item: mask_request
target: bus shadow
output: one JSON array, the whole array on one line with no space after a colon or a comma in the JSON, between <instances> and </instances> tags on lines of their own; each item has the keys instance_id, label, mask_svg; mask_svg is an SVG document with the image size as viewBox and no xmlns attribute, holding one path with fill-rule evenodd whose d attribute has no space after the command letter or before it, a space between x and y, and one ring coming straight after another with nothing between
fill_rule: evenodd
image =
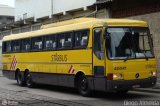
<instances>
[{"instance_id":1,"label":"bus shadow","mask_svg":"<svg viewBox=\"0 0 160 106\"><path fill-rule=\"evenodd\" d=\"M90 98L94 98L92 99L96 98L110 100L114 101L112 100L118 101L125 100L129 100L133 99L136 100L146 98L152 98L153 96L148 94L137 92L132 92L132 91L122 95L123 94L109 93L108 93L96 91L97 92L92 92L92 94ZM39 84L33 89L40 89L52 91L61 93L74 95L79 96L81 96L76 89L72 88L64 87L60 86L46 85Z\"/></svg>"},{"instance_id":2,"label":"bus shadow","mask_svg":"<svg viewBox=\"0 0 160 106\"><path fill-rule=\"evenodd\" d=\"M33 88L36 89L41 89L45 90L49 91L47 90L61 93L71 94L78 95L78 93L76 89L67 87L59 86L49 85L39 84L35 84L37 85Z\"/></svg>"},{"instance_id":3,"label":"bus shadow","mask_svg":"<svg viewBox=\"0 0 160 106\"><path fill-rule=\"evenodd\" d=\"M94 93L94 97L97 98L109 100L115 101L130 100L138 100L146 98L152 98L153 96L143 93L131 92L129 92L125 94L110 93L99 92L95 92L97 93Z\"/></svg>"},{"instance_id":4,"label":"bus shadow","mask_svg":"<svg viewBox=\"0 0 160 106\"><path fill-rule=\"evenodd\" d=\"M65 94L69 93L67 94L73 94L78 95L78 93L76 89L67 87L59 86L50 85L40 84L36 84L33 88L29 88L30 89L36 89L48 91L52 91L62 93L67 93ZM12 83L8 85L18 86L22 88L27 88L26 86L20 86L16 83Z\"/></svg>"}]
</instances>

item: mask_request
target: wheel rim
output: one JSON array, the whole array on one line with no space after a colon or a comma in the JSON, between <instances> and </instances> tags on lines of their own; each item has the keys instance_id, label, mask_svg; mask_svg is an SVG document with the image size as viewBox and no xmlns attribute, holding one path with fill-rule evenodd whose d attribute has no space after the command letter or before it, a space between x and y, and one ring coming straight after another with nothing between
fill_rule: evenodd
<instances>
[{"instance_id":1,"label":"wheel rim","mask_svg":"<svg viewBox=\"0 0 160 106\"><path fill-rule=\"evenodd\" d=\"M22 75L18 74L17 81L18 84L21 84L22 80L21 82L21 76Z\"/></svg>"},{"instance_id":2,"label":"wheel rim","mask_svg":"<svg viewBox=\"0 0 160 106\"><path fill-rule=\"evenodd\" d=\"M83 78L80 83L80 87L82 91L86 91L88 86L87 85L87 79L85 78Z\"/></svg>"},{"instance_id":3,"label":"wheel rim","mask_svg":"<svg viewBox=\"0 0 160 106\"><path fill-rule=\"evenodd\" d=\"M29 87L30 86L32 85L32 80L30 74L28 74L26 78L26 83Z\"/></svg>"}]
</instances>

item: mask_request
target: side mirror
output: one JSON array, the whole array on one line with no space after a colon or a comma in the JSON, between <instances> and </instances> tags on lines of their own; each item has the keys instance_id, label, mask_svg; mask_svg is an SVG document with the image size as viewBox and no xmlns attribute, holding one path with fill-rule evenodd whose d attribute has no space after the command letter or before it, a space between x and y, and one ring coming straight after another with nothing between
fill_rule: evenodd
<instances>
[{"instance_id":1,"label":"side mirror","mask_svg":"<svg viewBox=\"0 0 160 106\"><path fill-rule=\"evenodd\" d=\"M111 38L110 35L111 34L107 32L105 35L105 39L108 40L112 39Z\"/></svg>"},{"instance_id":2,"label":"side mirror","mask_svg":"<svg viewBox=\"0 0 160 106\"><path fill-rule=\"evenodd\" d=\"M111 38L110 33L106 33L105 37L106 41L106 47L109 48L110 48Z\"/></svg>"}]
</instances>

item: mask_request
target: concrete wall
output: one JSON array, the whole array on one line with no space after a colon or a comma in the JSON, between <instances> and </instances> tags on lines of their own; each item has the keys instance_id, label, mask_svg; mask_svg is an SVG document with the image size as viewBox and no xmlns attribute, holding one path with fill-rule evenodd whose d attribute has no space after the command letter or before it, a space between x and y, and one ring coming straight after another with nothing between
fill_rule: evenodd
<instances>
[{"instance_id":1,"label":"concrete wall","mask_svg":"<svg viewBox=\"0 0 160 106\"><path fill-rule=\"evenodd\" d=\"M75 9L84 8L84 9L88 6L92 5L97 1L95 0L66 0L68 1L64 0L37 0L39 1L35 0L16 0L15 3L15 21L22 20L25 18L29 18L34 17L36 21L37 17L38 18L46 17L47 16L51 17L51 14L66 13L66 11L75 10Z\"/></svg>"},{"instance_id":2,"label":"concrete wall","mask_svg":"<svg viewBox=\"0 0 160 106\"><path fill-rule=\"evenodd\" d=\"M14 9L15 8L11 7L4 5L0 5L0 16L14 16Z\"/></svg>"},{"instance_id":3,"label":"concrete wall","mask_svg":"<svg viewBox=\"0 0 160 106\"><path fill-rule=\"evenodd\" d=\"M13 28L11 32L11 30L3 31L2 35L4 36L8 35L12 32L14 34L25 32L36 30L38 30L40 28L41 24L46 24L60 21L65 20L67 20L75 18L87 16L90 17L92 17L101 18L99 19L104 18L102 19L107 18L111 17L110 16L109 11L108 9L104 9L98 10L98 11L95 15L94 9L92 10L87 9L89 10L83 11L84 10L74 12L74 14L70 15L71 14L62 15L62 14L57 18L53 17L53 19L48 19L48 18L42 22L37 24L32 25L28 25L17 28Z\"/></svg>"},{"instance_id":4,"label":"concrete wall","mask_svg":"<svg viewBox=\"0 0 160 106\"><path fill-rule=\"evenodd\" d=\"M10 7L6 5L0 5L0 24L7 24L13 22L14 22L14 8L12 7Z\"/></svg>"},{"instance_id":5,"label":"concrete wall","mask_svg":"<svg viewBox=\"0 0 160 106\"><path fill-rule=\"evenodd\" d=\"M2 68L2 41L0 39L0 71Z\"/></svg>"},{"instance_id":6,"label":"concrete wall","mask_svg":"<svg viewBox=\"0 0 160 106\"><path fill-rule=\"evenodd\" d=\"M149 27L151 31L151 34L153 34L154 46L155 56L156 54L157 59L157 63L159 74L160 72L160 12L155 12L157 13L153 13L142 15L129 17L127 18L134 19L138 19L146 21L149 23Z\"/></svg>"},{"instance_id":7,"label":"concrete wall","mask_svg":"<svg viewBox=\"0 0 160 106\"><path fill-rule=\"evenodd\" d=\"M92 5L97 1L95 0L66 0L68 1L64 0L53 0L53 13L57 14L58 13L67 11L81 8L84 8L88 6Z\"/></svg>"}]
</instances>

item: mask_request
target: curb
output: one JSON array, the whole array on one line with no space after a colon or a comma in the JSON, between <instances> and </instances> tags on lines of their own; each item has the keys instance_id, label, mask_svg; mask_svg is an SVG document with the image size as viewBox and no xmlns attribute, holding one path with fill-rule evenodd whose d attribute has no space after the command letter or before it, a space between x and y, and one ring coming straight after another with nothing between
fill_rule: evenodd
<instances>
[{"instance_id":1,"label":"curb","mask_svg":"<svg viewBox=\"0 0 160 106\"><path fill-rule=\"evenodd\" d=\"M160 86L158 90L158 88L141 88L133 89L133 91L143 92L156 93L160 93Z\"/></svg>"},{"instance_id":2,"label":"curb","mask_svg":"<svg viewBox=\"0 0 160 106\"><path fill-rule=\"evenodd\" d=\"M143 92L156 93L160 93L160 79L157 79L157 82L155 86L151 88L136 88L131 91Z\"/></svg>"}]
</instances>

